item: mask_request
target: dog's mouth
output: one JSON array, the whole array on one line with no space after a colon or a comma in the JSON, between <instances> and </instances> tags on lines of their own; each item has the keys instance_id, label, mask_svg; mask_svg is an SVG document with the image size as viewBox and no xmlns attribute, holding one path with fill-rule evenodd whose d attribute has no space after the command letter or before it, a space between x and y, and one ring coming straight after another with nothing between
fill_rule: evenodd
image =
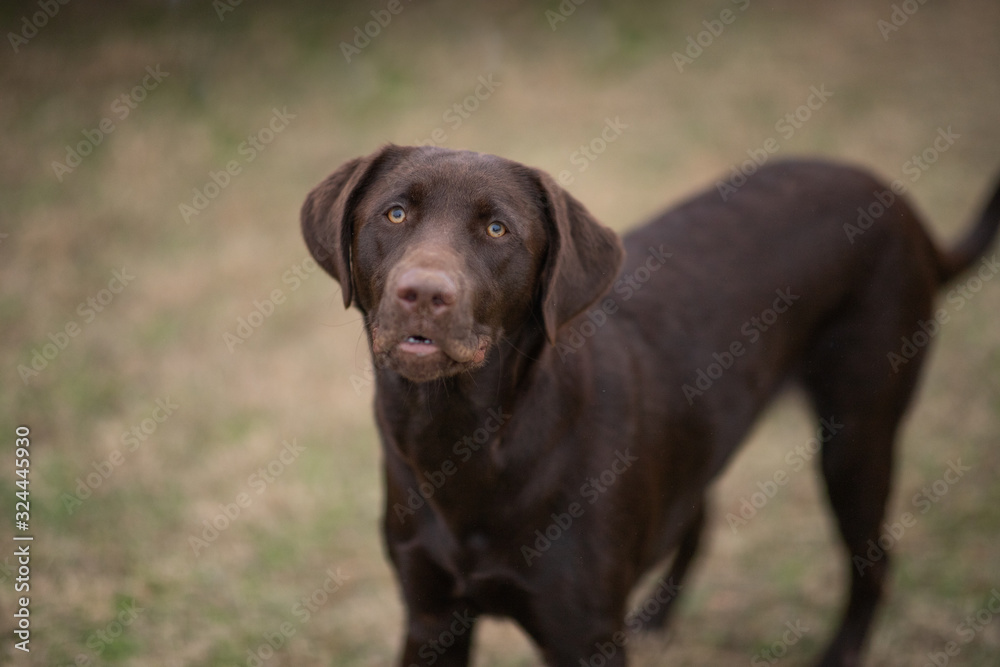
<instances>
[{"instance_id":1,"label":"dog's mouth","mask_svg":"<svg viewBox=\"0 0 1000 667\"><path fill-rule=\"evenodd\" d=\"M423 382L477 368L484 364L491 339L488 335L469 332L464 336L431 336L424 332L397 334L376 327L372 331L372 346L376 365L389 367L413 382Z\"/></svg>"},{"instance_id":2,"label":"dog's mouth","mask_svg":"<svg viewBox=\"0 0 1000 667\"><path fill-rule=\"evenodd\" d=\"M411 354L420 357L432 354L441 350L435 343L433 339L420 335L407 335L397 346L398 350L404 354Z\"/></svg>"}]
</instances>

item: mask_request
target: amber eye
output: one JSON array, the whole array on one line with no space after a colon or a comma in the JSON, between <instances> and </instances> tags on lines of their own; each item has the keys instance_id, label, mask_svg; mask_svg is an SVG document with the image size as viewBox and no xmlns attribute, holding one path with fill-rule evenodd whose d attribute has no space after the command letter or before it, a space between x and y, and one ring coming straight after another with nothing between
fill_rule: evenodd
<instances>
[{"instance_id":1,"label":"amber eye","mask_svg":"<svg viewBox=\"0 0 1000 667\"><path fill-rule=\"evenodd\" d=\"M397 224L404 222L406 218L406 213L402 207L397 206L390 209L386 215L390 222Z\"/></svg>"},{"instance_id":2,"label":"amber eye","mask_svg":"<svg viewBox=\"0 0 1000 667\"><path fill-rule=\"evenodd\" d=\"M487 232L490 236L494 238L498 238L502 236L507 233L507 228L503 224L499 222L492 222L487 228Z\"/></svg>"}]
</instances>

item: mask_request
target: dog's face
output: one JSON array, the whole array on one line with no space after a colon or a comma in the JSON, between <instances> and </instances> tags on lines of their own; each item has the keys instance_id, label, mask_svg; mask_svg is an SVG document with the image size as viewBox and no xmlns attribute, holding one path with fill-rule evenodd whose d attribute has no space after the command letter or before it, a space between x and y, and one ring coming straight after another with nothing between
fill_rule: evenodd
<instances>
[{"instance_id":1,"label":"dog's face","mask_svg":"<svg viewBox=\"0 0 1000 667\"><path fill-rule=\"evenodd\" d=\"M446 149L389 147L345 164L311 192L302 209L302 230L313 257L341 284L346 307L353 303L364 313L376 365L391 368L412 382L423 382L474 369L486 363L491 345L534 320L542 324L549 339L554 341L557 328L590 305L612 284L622 259L618 237L592 219L583 207L541 172L495 156Z\"/></svg>"},{"instance_id":2,"label":"dog's face","mask_svg":"<svg viewBox=\"0 0 1000 667\"><path fill-rule=\"evenodd\" d=\"M369 315L373 354L380 365L388 365L414 382L453 374L482 365L491 342L522 325L531 312L535 283L548 247L544 224L544 210L526 169L495 157L470 159L470 154L438 151L413 151L405 158L386 166L362 193L354 209L352 273L358 306Z\"/></svg>"}]
</instances>

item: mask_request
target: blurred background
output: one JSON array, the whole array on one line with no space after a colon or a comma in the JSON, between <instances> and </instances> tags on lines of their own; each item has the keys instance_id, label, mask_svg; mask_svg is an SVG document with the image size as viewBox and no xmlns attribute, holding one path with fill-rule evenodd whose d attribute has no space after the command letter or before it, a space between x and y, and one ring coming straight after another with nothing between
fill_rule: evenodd
<instances>
[{"instance_id":1,"label":"blurred background","mask_svg":"<svg viewBox=\"0 0 1000 667\"><path fill-rule=\"evenodd\" d=\"M12 453L15 426L31 426L32 653L13 650L15 559L7 547L0 556L0 662L37 665L390 665L401 641L402 609L380 541L381 489L368 356L357 312L343 310L338 286L310 263L298 230L298 210L307 192L339 164L387 143L430 143L499 154L557 173L602 222L623 232L667 205L729 176L771 139L772 159L812 154L865 165L888 180L901 179L936 237L949 244L965 230L1000 170L1000 6L992 0L851 3L738 0L644 3L396 0L365 3L103 2L6 2L0 12L0 138L0 432ZM895 561L892 585L869 646L871 665L924 665L954 644L948 665L994 665L1000 652L1000 622L987 607L1000 605L1000 281L970 282L971 273L953 285L967 291L940 303L948 311L901 439L890 523L909 511L917 519L889 548ZM847 573L810 464L797 471L785 456L806 445L816 428L793 393L769 411L714 492L711 533L699 567L685 588L672 636L631 639L631 665L812 664L834 629ZM539 659L516 626L489 620L478 630L476 665L534 665ZM4 533L14 534L14 462L9 452L0 466ZM780 470L789 480L743 525L729 520ZM793 645L782 644L787 622L809 628Z\"/></svg>"}]
</instances>

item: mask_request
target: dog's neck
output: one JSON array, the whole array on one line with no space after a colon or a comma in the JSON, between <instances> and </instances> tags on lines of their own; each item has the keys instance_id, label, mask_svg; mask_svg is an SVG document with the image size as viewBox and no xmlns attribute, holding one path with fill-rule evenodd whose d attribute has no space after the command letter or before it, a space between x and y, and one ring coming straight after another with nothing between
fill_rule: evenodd
<instances>
[{"instance_id":1,"label":"dog's neck","mask_svg":"<svg viewBox=\"0 0 1000 667\"><path fill-rule=\"evenodd\" d=\"M390 369L379 369L376 376L376 411L387 456L399 457L410 468L420 482L431 482L443 503L448 496L462 499L462 504L468 505L471 498L492 496L494 488L503 472L505 459L511 456L520 458L531 453L506 451L508 441L505 437L516 402L524 399L523 385L538 369L538 357L547 343L540 327L523 327L517 336L505 337L489 351L486 364L475 371L424 383L413 383ZM467 507L470 513L476 508Z\"/></svg>"},{"instance_id":2,"label":"dog's neck","mask_svg":"<svg viewBox=\"0 0 1000 667\"><path fill-rule=\"evenodd\" d=\"M402 452L408 456L431 455L437 445L446 445L450 451L452 442L435 442L442 437L460 440L482 426L495 410L509 412L521 393L519 387L534 371L538 355L545 343L542 330L525 328L515 337L505 337L488 352L486 363L476 370L426 382L415 383L388 369L379 369L376 376L376 406L390 409L394 417L395 439Z\"/></svg>"}]
</instances>

